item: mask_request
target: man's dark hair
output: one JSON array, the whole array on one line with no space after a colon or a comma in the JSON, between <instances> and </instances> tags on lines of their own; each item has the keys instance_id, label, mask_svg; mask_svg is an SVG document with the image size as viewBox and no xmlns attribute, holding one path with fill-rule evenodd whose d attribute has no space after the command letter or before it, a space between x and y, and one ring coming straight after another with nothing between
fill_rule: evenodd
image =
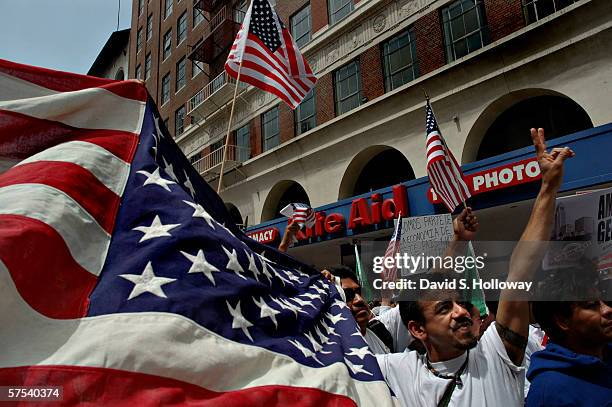
<instances>
[{"instance_id":1,"label":"man's dark hair","mask_svg":"<svg viewBox=\"0 0 612 407\"><path fill-rule=\"evenodd\" d=\"M425 319L420 302L426 300L436 300L445 298L450 294L449 290L443 290L430 288L424 289L419 288L410 296L418 300L406 301L399 301L400 316L404 325L408 327L409 321L415 321L420 324L425 324ZM451 271L437 271L419 275L419 279L426 279L433 283L440 283L446 281L451 281L458 278L457 274ZM419 284L417 280L417 288ZM457 290L456 294L460 294Z\"/></svg>"},{"instance_id":2,"label":"man's dark hair","mask_svg":"<svg viewBox=\"0 0 612 407\"><path fill-rule=\"evenodd\" d=\"M347 266L343 265L336 265L324 268L329 271L333 275L341 279L348 278L352 280L357 284L361 284L353 270Z\"/></svg>"},{"instance_id":3,"label":"man's dark hair","mask_svg":"<svg viewBox=\"0 0 612 407\"><path fill-rule=\"evenodd\" d=\"M593 300L598 281L596 264L586 259L581 259L576 266L566 269L559 269L549 272L540 283L538 287L539 297L555 299L555 301L534 301L532 305L533 314L536 321L552 340L558 340L563 339L563 332L558 328L555 318L569 318L576 304L582 301Z\"/></svg>"}]
</instances>

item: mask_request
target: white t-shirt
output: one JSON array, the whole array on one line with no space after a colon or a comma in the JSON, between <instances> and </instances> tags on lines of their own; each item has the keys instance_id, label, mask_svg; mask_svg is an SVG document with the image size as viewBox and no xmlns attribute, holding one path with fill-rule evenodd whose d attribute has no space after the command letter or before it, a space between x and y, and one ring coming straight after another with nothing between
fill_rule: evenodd
<instances>
[{"instance_id":1,"label":"white t-shirt","mask_svg":"<svg viewBox=\"0 0 612 407\"><path fill-rule=\"evenodd\" d=\"M529 328L529 332L528 341L525 352L525 358L524 363L526 372L529 369L531 356L535 352L544 349L544 346L541 345L545 335L545 332L541 328L530 325ZM524 397L526 398L529 391L530 386L530 382L525 378L524 391Z\"/></svg>"},{"instance_id":2,"label":"white t-shirt","mask_svg":"<svg viewBox=\"0 0 612 407\"><path fill-rule=\"evenodd\" d=\"M493 323L485 332L475 348L470 350L468 365L461 376L463 384L462 388L456 387L452 395L449 406L483 407L490 406L523 406L524 402L523 390L525 374L525 368L514 365L507 355L504 345ZM376 356L385 379L404 407L422 406L436 407L450 380L437 377L427 369L426 356L413 351L406 352ZM467 352L457 358L442 362L431 363L435 370L441 374L451 375L458 371L467 357Z\"/></svg>"},{"instance_id":3,"label":"white t-shirt","mask_svg":"<svg viewBox=\"0 0 612 407\"><path fill-rule=\"evenodd\" d=\"M374 332L367 328L366 327L366 332L363 336L366 342L369 346L373 354L386 354L390 352L388 348L382 341Z\"/></svg>"},{"instance_id":4,"label":"white t-shirt","mask_svg":"<svg viewBox=\"0 0 612 407\"><path fill-rule=\"evenodd\" d=\"M399 310L399 306L391 307L381 306L379 315L375 318L383 323L392 336L393 338L393 343L395 352L403 352L409 346L413 339L406 326L402 322Z\"/></svg>"}]
</instances>

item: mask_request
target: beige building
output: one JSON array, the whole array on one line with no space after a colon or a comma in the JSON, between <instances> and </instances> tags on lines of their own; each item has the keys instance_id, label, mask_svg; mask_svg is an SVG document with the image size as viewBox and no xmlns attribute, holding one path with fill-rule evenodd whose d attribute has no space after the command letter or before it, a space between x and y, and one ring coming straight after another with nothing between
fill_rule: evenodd
<instances>
[{"instance_id":1,"label":"beige building","mask_svg":"<svg viewBox=\"0 0 612 407\"><path fill-rule=\"evenodd\" d=\"M612 122L612 2L605 0L559 1L492 0L478 1L432 0L362 0L358 2L329 0L328 7L350 3L350 11L334 24L330 8L327 24L312 33L302 49L318 77L314 125L302 132L294 123L301 123L299 113L287 116L287 109L281 105L272 118L277 126L297 133L280 139L272 148L251 145L267 140L269 114L279 103L279 99L252 87L239 88L231 145L235 145L241 131L246 131L251 144L242 143L248 153L240 153L240 145L231 155L221 195L251 226L278 217L279 203L305 195L312 206L317 207L401 181L426 176L423 89L429 93L442 131L450 148L463 165L529 144L528 126L548 127L550 138ZM221 74L217 83L213 81L188 101L187 113L195 120L176 141L209 182L216 187L220 164L220 142L226 133L234 84ZM357 96L349 107L345 104L350 86L357 86ZM353 84L350 69L355 61L360 63ZM406 66L414 70L400 79L392 69L406 73ZM293 13L285 20L295 29ZM388 49L394 47L401 52L392 55ZM317 27L312 14L310 28ZM381 92L374 90L380 83L384 85ZM282 9L283 1L277 1L277 10ZM311 7L307 1L298 8Z\"/></svg>"}]
</instances>

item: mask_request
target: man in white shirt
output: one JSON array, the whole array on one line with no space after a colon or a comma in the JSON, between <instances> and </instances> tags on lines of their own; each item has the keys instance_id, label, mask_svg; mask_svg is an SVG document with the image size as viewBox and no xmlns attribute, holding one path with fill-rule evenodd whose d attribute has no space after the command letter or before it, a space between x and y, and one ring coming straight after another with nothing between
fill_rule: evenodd
<instances>
[{"instance_id":1,"label":"man in white shirt","mask_svg":"<svg viewBox=\"0 0 612 407\"><path fill-rule=\"evenodd\" d=\"M408 349L414 338L410 334L403 322L402 322L398 306L394 307L389 306L391 300L389 291L383 291L382 303L379 313L375 318L383 323L392 336L395 352L402 352L406 349ZM453 245L457 242L466 242L474 239L478 226L478 220L472 213L471 209L466 208L453 220L453 237L451 245L446 254L453 255Z\"/></svg>"},{"instance_id":2,"label":"man in white shirt","mask_svg":"<svg viewBox=\"0 0 612 407\"><path fill-rule=\"evenodd\" d=\"M382 372L390 387L404 406L523 406L525 373L523 363L529 328L529 307L527 293L520 294L501 291L496 321L487 329L479 340L472 329L471 304L462 303L457 292L450 290L430 291L422 293L418 301L400 302L400 313L403 321L414 338L422 342L426 350L425 356L410 352L377 356ZM530 281L544 254L543 246L529 243L535 241L546 241L550 235L556 195L562 181L564 160L575 155L569 148L555 148L550 153L546 152L543 129L532 129L531 133L542 175L542 186L535 202L529 222L511 258L508 281ZM434 273L431 280L441 279L445 277L443 273Z\"/></svg>"}]
</instances>

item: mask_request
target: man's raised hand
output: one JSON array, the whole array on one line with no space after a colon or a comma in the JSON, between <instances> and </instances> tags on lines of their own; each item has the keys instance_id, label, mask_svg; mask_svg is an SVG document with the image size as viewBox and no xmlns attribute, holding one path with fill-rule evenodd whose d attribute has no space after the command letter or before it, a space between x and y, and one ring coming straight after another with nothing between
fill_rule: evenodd
<instances>
[{"instance_id":1,"label":"man's raised hand","mask_svg":"<svg viewBox=\"0 0 612 407\"><path fill-rule=\"evenodd\" d=\"M560 148L554 148L549 152L547 152L544 131L542 128L537 129L533 128L531 130L531 136L535 149L542 176L542 184L557 191L562 182L563 174L563 164L566 159L574 157L575 153L568 147Z\"/></svg>"}]
</instances>

